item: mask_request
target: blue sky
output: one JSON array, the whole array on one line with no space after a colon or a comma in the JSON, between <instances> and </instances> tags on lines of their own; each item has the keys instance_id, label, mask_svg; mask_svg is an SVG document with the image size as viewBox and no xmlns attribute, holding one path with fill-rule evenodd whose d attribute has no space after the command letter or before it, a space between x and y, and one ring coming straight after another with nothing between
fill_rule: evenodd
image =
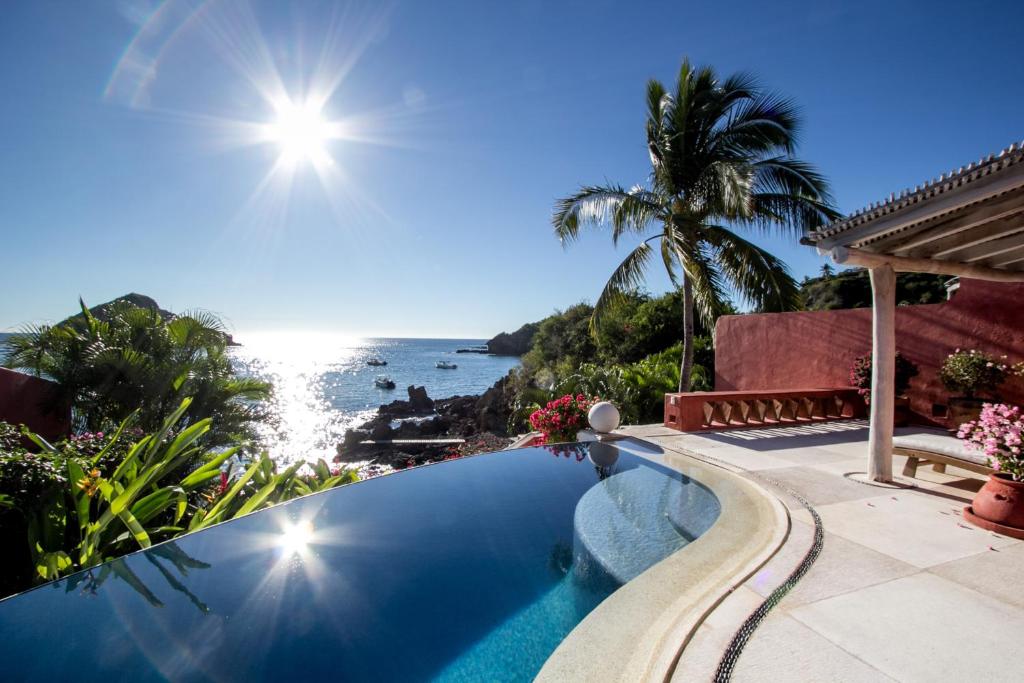
<instances>
[{"instance_id":1,"label":"blue sky","mask_svg":"<svg viewBox=\"0 0 1024 683\"><path fill-rule=\"evenodd\" d=\"M548 224L553 201L584 183L645 181L649 167L643 140L644 86L649 77L670 81L684 56L728 72L750 70L767 86L798 101L806 120L799 154L830 177L840 209L847 212L1024 138L1024 53L1018 48L1024 5L1018 2L544 2L246 3L233 0L69 2L5 2L0 29L0 130L1 330L67 315L80 295L95 304L132 290L148 294L170 309L204 308L222 314L237 331L314 330L366 335L487 337L581 300L593 300L626 248L614 251L607 234L595 234L564 251ZM275 74L294 100L338 82L321 114L343 132L324 147L333 162L321 179L318 165L302 162L267 179L282 150L276 142L252 140L277 114L264 97ZM816 272L822 262L812 250L781 238L757 238L789 263L796 277ZM655 273L649 288L662 291L668 283Z\"/></svg>"}]
</instances>

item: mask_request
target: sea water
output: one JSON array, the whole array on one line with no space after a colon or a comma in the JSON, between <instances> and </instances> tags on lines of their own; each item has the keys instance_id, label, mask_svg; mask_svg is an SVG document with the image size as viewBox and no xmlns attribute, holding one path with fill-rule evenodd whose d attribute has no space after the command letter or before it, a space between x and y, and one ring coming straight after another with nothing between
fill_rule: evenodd
<instances>
[{"instance_id":1,"label":"sea water","mask_svg":"<svg viewBox=\"0 0 1024 683\"><path fill-rule=\"evenodd\" d=\"M459 349L478 347L486 342L479 339L348 338L322 334L278 333L274 334L240 334L235 337L244 345L230 350L238 372L270 381L274 387L274 397L270 403L271 423L259 427L271 456L280 463L321 458L330 461L347 428L354 427L368 419L379 405L407 397L406 388L411 385L424 386L431 398L437 399L483 392L520 363L518 358L474 353L455 353ZM396 389L388 390L375 387L374 377L387 374L395 383ZM438 369L434 366L441 359L458 364L455 370ZM387 366L375 367L366 364L371 358L387 361Z\"/></svg>"}]
</instances>

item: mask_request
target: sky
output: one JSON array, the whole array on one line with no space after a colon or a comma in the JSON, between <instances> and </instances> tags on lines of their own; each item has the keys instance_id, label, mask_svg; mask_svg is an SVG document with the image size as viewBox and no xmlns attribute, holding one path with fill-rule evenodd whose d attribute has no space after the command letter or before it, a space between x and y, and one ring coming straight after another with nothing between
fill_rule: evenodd
<instances>
[{"instance_id":1,"label":"sky","mask_svg":"<svg viewBox=\"0 0 1024 683\"><path fill-rule=\"evenodd\" d=\"M1019 42L1024 2L683 1L323 2L155 0L9 1L0 11L0 254L0 331L63 318L75 309L79 295L92 306L132 291L150 295L169 310L205 309L220 314L237 333L292 330L379 336L486 338L599 294L605 280L633 244L613 248L608 232L596 231L564 250L549 222L554 201L585 183L644 183L650 170L644 139L644 86L651 77L670 83L684 56L721 72L751 71L765 87L796 100L804 119L798 154L829 177L839 209L846 213L1024 139L1024 55ZM759 235L753 240L785 259L797 279L817 273L824 260L792 237ZM669 282L655 269L647 287L664 292Z\"/></svg>"}]
</instances>

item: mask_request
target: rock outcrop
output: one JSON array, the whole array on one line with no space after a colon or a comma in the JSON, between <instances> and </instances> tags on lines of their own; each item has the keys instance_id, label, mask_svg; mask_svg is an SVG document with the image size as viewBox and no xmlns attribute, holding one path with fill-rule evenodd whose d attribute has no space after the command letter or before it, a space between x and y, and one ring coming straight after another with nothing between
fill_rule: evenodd
<instances>
[{"instance_id":1,"label":"rock outcrop","mask_svg":"<svg viewBox=\"0 0 1024 683\"><path fill-rule=\"evenodd\" d=\"M338 448L337 462L369 461L394 467L401 467L444 459L455 449L465 455L467 450L496 450L508 444L507 427L510 412L504 394L506 379L502 378L481 396L471 395L432 400L423 387L408 386L409 400L397 400L379 407L375 416L355 429L348 430ZM465 439L469 446L450 443L431 443L443 439Z\"/></svg>"},{"instance_id":2,"label":"rock outcrop","mask_svg":"<svg viewBox=\"0 0 1024 683\"><path fill-rule=\"evenodd\" d=\"M527 323L513 333L502 332L487 342L486 346L489 353L497 355L520 356L526 353L531 347L534 336L539 328L539 323Z\"/></svg>"}]
</instances>

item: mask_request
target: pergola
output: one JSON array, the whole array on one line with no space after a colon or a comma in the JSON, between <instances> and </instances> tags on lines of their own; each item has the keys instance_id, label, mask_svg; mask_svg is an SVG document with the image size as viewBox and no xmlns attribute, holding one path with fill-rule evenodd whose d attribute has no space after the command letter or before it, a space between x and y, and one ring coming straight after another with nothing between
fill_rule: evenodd
<instances>
[{"instance_id":1,"label":"pergola","mask_svg":"<svg viewBox=\"0 0 1024 683\"><path fill-rule=\"evenodd\" d=\"M893 195L807 236L802 242L816 247L821 254L829 254L836 264L859 266L869 269L873 298L873 350L868 477L874 481L891 482L895 371L895 275L896 271L934 273L1005 282L1024 282L1024 142L914 188Z\"/></svg>"}]
</instances>

